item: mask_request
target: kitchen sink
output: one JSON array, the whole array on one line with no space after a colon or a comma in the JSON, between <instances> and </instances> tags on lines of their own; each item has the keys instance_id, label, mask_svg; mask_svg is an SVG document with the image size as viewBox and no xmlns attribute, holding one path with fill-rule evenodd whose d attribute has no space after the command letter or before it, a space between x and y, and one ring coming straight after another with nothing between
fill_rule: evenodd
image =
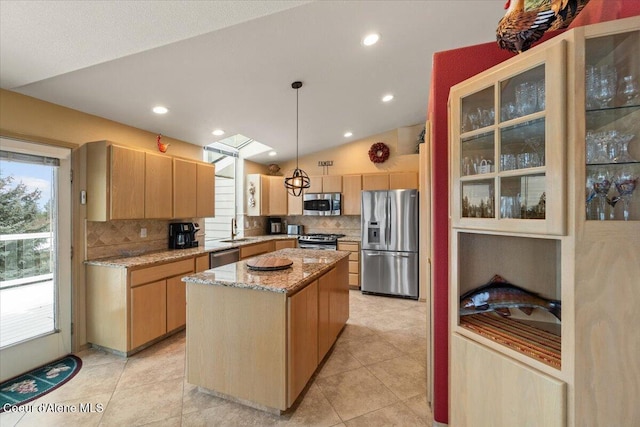
<instances>
[{"instance_id":1,"label":"kitchen sink","mask_svg":"<svg viewBox=\"0 0 640 427\"><path fill-rule=\"evenodd\" d=\"M219 242L228 243L243 242L253 240L255 239L247 238L237 238L235 239L222 240Z\"/></svg>"}]
</instances>

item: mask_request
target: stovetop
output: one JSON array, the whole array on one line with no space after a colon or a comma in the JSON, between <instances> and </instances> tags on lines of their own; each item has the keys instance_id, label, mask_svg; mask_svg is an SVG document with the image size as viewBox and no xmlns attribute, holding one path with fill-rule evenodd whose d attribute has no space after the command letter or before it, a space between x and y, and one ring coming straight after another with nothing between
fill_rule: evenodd
<instances>
[{"instance_id":1,"label":"stovetop","mask_svg":"<svg viewBox=\"0 0 640 427\"><path fill-rule=\"evenodd\" d=\"M307 234L299 236L299 240L311 242L333 242L337 241L337 239L346 236L343 234L333 234L315 233L313 234Z\"/></svg>"}]
</instances>

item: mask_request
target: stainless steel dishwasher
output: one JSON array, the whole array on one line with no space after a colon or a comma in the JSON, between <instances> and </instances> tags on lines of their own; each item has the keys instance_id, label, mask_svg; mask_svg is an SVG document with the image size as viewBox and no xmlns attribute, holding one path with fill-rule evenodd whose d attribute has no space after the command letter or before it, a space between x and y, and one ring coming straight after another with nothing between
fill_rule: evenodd
<instances>
[{"instance_id":1,"label":"stainless steel dishwasher","mask_svg":"<svg viewBox=\"0 0 640 427\"><path fill-rule=\"evenodd\" d=\"M216 252L210 252L210 268L213 268L225 265L239 261L239 249L235 248Z\"/></svg>"}]
</instances>

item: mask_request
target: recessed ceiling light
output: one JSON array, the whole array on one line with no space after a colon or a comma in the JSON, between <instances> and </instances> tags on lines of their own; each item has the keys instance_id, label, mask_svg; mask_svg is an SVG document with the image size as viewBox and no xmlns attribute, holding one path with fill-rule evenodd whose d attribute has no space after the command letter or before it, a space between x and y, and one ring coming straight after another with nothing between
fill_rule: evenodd
<instances>
[{"instance_id":1,"label":"recessed ceiling light","mask_svg":"<svg viewBox=\"0 0 640 427\"><path fill-rule=\"evenodd\" d=\"M378 42L380 37L378 34L374 33L368 35L363 38L362 43L366 46L370 46Z\"/></svg>"},{"instance_id":2,"label":"recessed ceiling light","mask_svg":"<svg viewBox=\"0 0 640 427\"><path fill-rule=\"evenodd\" d=\"M273 151L272 151L267 154L270 156L276 156L277 154L277 152Z\"/></svg>"},{"instance_id":3,"label":"recessed ceiling light","mask_svg":"<svg viewBox=\"0 0 640 427\"><path fill-rule=\"evenodd\" d=\"M218 136L224 135L225 132L224 131L220 129L217 129L212 132L213 135Z\"/></svg>"},{"instance_id":4,"label":"recessed ceiling light","mask_svg":"<svg viewBox=\"0 0 640 427\"><path fill-rule=\"evenodd\" d=\"M348 137L347 138L352 136L354 134L351 132L346 132L344 135L344 137Z\"/></svg>"},{"instance_id":5,"label":"recessed ceiling light","mask_svg":"<svg viewBox=\"0 0 640 427\"><path fill-rule=\"evenodd\" d=\"M392 100L393 100L394 96L390 94L383 96L382 99L383 102L388 102Z\"/></svg>"},{"instance_id":6,"label":"recessed ceiling light","mask_svg":"<svg viewBox=\"0 0 640 427\"><path fill-rule=\"evenodd\" d=\"M163 106L156 106L154 107L153 107L152 111L157 114L165 114L168 112L168 108L167 108Z\"/></svg>"}]
</instances>

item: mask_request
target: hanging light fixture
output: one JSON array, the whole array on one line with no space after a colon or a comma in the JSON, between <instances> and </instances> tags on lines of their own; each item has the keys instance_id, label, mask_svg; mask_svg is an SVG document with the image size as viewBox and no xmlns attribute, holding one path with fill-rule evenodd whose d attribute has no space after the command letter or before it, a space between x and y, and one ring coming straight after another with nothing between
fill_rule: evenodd
<instances>
[{"instance_id":1,"label":"hanging light fixture","mask_svg":"<svg viewBox=\"0 0 640 427\"><path fill-rule=\"evenodd\" d=\"M284 185L288 192L290 194L297 197L301 196L303 189L310 188L310 180L306 172L300 169L298 165L298 135L299 131L298 94L299 87L302 87L302 82L296 81L291 84L291 87L296 90L296 167L291 177L285 179Z\"/></svg>"}]
</instances>

